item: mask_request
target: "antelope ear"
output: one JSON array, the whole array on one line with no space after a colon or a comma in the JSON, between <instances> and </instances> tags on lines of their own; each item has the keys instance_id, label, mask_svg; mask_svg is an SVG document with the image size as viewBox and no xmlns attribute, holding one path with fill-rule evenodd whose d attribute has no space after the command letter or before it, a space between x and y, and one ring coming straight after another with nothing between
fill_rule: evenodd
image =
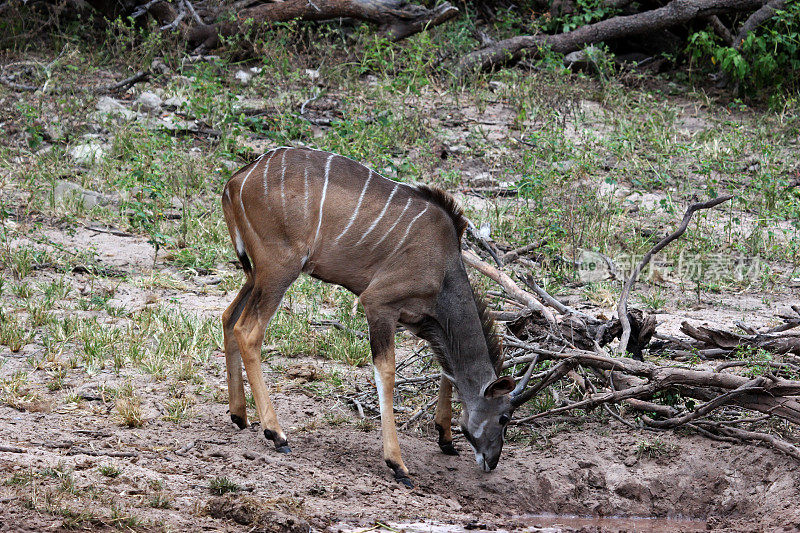
<instances>
[{"instance_id":1,"label":"antelope ear","mask_svg":"<svg viewBox=\"0 0 800 533\"><path fill-rule=\"evenodd\" d=\"M509 376L503 376L486 386L483 393L486 398L496 398L508 394L514 390L515 386L515 382L513 378Z\"/></svg>"}]
</instances>

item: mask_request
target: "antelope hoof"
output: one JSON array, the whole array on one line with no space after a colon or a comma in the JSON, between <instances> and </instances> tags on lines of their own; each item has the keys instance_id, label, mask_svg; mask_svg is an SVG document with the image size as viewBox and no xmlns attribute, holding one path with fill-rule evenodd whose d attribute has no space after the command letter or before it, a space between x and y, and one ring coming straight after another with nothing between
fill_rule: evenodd
<instances>
[{"instance_id":1,"label":"antelope hoof","mask_svg":"<svg viewBox=\"0 0 800 533\"><path fill-rule=\"evenodd\" d=\"M439 442L439 446L443 454L453 456L459 456L460 454L458 450L454 447L452 441L448 442Z\"/></svg>"},{"instance_id":2,"label":"antelope hoof","mask_svg":"<svg viewBox=\"0 0 800 533\"><path fill-rule=\"evenodd\" d=\"M279 434L269 429L264 429L264 435L266 439L274 442L276 450L280 453L290 453L292 449L288 446L288 442L285 437L279 436Z\"/></svg>"},{"instance_id":3,"label":"antelope hoof","mask_svg":"<svg viewBox=\"0 0 800 533\"><path fill-rule=\"evenodd\" d=\"M396 473L395 476L395 480L409 489L413 489L415 486L414 482L408 477L404 475Z\"/></svg>"},{"instance_id":4,"label":"antelope hoof","mask_svg":"<svg viewBox=\"0 0 800 533\"><path fill-rule=\"evenodd\" d=\"M232 422L237 425L239 429L245 429L247 426L247 424L243 418L237 415L231 413L230 417Z\"/></svg>"}]
</instances>

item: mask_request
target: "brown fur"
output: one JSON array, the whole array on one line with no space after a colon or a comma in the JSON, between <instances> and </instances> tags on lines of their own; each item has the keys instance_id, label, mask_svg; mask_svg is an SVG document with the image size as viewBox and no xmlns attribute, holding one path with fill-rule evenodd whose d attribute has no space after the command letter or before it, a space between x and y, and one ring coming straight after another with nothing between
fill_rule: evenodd
<instances>
[{"instance_id":1,"label":"brown fur","mask_svg":"<svg viewBox=\"0 0 800 533\"><path fill-rule=\"evenodd\" d=\"M460 241L468 225L467 219L464 217L463 210L457 203L453 196L441 189L437 187L424 184L419 184L415 186L422 195L424 199L442 208L448 214L452 221Z\"/></svg>"}]
</instances>

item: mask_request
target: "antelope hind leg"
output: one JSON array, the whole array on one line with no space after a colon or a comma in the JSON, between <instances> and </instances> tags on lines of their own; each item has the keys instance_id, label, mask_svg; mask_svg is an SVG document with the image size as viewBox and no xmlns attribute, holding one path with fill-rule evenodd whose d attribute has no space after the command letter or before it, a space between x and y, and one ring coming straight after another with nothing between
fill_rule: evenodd
<instances>
[{"instance_id":1,"label":"antelope hind leg","mask_svg":"<svg viewBox=\"0 0 800 533\"><path fill-rule=\"evenodd\" d=\"M224 345L227 375L227 381L229 397L229 409L231 420L241 429L247 427L247 419L246 406L242 373L242 361L238 344L233 333L234 327L249 299L253 286L252 280L248 277L245 284L222 316L224 337Z\"/></svg>"},{"instance_id":2,"label":"antelope hind leg","mask_svg":"<svg viewBox=\"0 0 800 533\"><path fill-rule=\"evenodd\" d=\"M393 471L396 480L409 488L413 488L414 484L402 459L397 433L393 407L393 396L395 381L395 362L394 337L396 320L378 319L370 319L370 312L365 308L369 325L370 341L373 358L375 379L380 405L382 435L384 460Z\"/></svg>"},{"instance_id":3,"label":"antelope hind leg","mask_svg":"<svg viewBox=\"0 0 800 533\"><path fill-rule=\"evenodd\" d=\"M287 453L291 451L285 434L280 427L273 405L268 394L261 367L261 360L260 353L267 325L277 309L285 291L294 279L287 283L280 284L278 289L259 289L270 284L258 284L252 291L239 319L234 327L234 334L237 341L255 402L260 421L266 438L273 441L278 452Z\"/></svg>"},{"instance_id":4,"label":"antelope hind leg","mask_svg":"<svg viewBox=\"0 0 800 533\"><path fill-rule=\"evenodd\" d=\"M442 452L447 455L459 455L458 450L453 446L451 426L452 420L452 383L442 374L440 385L434 419L435 423L435 427L438 433L438 444Z\"/></svg>"}]
</instances>

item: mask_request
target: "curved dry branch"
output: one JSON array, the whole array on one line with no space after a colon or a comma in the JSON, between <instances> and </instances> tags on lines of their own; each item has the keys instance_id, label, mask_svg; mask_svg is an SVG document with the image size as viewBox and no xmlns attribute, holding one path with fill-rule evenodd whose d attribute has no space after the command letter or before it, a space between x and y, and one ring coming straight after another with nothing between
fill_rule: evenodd
<instances>
[{"instance_id":1,"label":"curved dry branch","mask_svg":"<svg viewBox=\"0 0 800 533\"><path fill-rule=\"evenodd\" d=\"M618 306L618 316L623 329L618 350L618 353L623 354L626 352L631 333L631 324L628 316L627 301L633 285L636 281L643 268L649 263L653 256L682 235L685 231L694 213L699 210L712 208L726 201L730 200L734 196L728 194L708 201L692 204L687 210L679 227L671 234L663 239L652 248L644 257L631 274L623 288Z\"/></svg>"}]
</instances>

